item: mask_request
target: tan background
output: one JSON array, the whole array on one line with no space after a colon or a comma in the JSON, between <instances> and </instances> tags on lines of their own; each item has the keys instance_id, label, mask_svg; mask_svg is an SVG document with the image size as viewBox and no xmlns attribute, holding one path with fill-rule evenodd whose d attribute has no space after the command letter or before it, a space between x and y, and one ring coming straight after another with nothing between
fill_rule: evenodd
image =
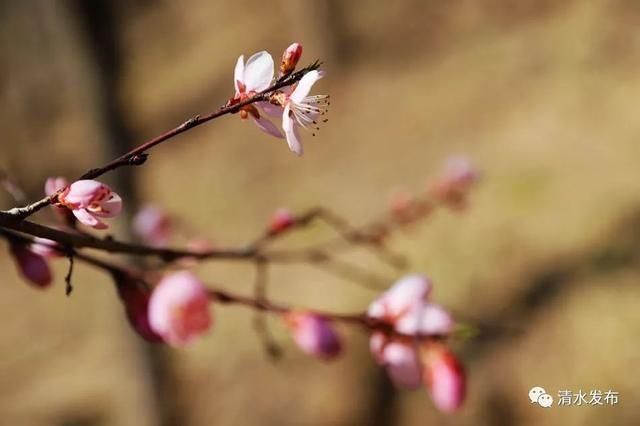
<instances>
[{"instance_id":1,"label":"tan background","mask_svg":"<svg viewBox=\"0 0 640 426\"><path fill-rule=\"evenodd\" d=\"M638 270L640 263L640 122L637 118L640 92L640 6L630 1L363 1L127 1L66 2L9 0L0 4L0 166L24 186L32 200L41 196L43 179L55 173L71 177L192 116L212 110L232 94L232 72L237 56L266 48L276 56L294 39L305 44L304 63L321 57L330 74L318 87L332 96L330 119L315 138L306 137L306 156L296 159L283 144L233 116L207 125L153 151L148 165L109 179L118 190L164 206L208 238L227 244L241 244L259 231L274 208L286 206L299 210L322 203L360 224L384 212L389 192L400 186L419 192L449 154L468 153L484 171L484 181L472 197L472 208L464 215L440 212L417 230L394 239L394 248L408 253L413 270L428 273L436 283L435 298L463 315L495 329L456 347L469 368L469 398L462 412L450 417L435 412L424 391L392 394L368 354L366 336L345 328L348 353L336 363L324 364L298 354L276 322L272 330L288 350L282 362L268 361L251 327L252 315L241 307L215 307L217 325L210 335L188 350L150 351L129 329L107 277L79 265L72 298L63 295L64 262L56 263L56 285L40 293L20 282L4 246L0 258L3 284L0 288L0 425L251 425L594 424L639 424L639 395L635 371L640 358L636 337L640 329ZM363 309L376 293L303 265L274 269L270 291L275 299L302 305L348 311ZM528 404L527 391L536 384L551 390L617 390L621 396L617 407L556 407L546 410ZM251 268L212 262L197 268L203 278L241 292L250 292ZM394 276L368 256L356 255L359 265ZM329 234L320 226L297 239L303 243ZM150 359L163 368L159 376L150 368ZM2 207L10 207L13 201L3 193ZM119 235L126 237L125 220L119 222ZM164 378L165 386L154 386L152 377Z\"/></svg>"}]
</instances>

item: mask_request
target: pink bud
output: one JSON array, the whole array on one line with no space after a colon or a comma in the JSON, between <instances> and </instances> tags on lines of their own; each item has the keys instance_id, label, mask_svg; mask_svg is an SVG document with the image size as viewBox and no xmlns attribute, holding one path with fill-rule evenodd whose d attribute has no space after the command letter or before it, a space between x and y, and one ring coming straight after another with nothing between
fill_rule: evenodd
<instances>
[{"instance_id":1,"label":"pink bud","mask_svg":"<svg viewBox=\"0 0 640 426\"><path fill-rule=\"evenodd\" d=\"M117 282L117 288L120 298L123 303L128 320L134 330L142 337L146 340L152 342L161 342L163 339L150 327L148 311L150 296L150 292L146 289L141 287L134 282L127 281Z\"/></svg>"},{"instance_id":2,"label":"pink bud","mask_svg":"<svg viewBox=\"0 0 640 426\"><path fill-rule=\"evenodd\" d=\"M368 315L373 318L382 319L393 324L417 305L421 306L426 300L431 290L432 285L430 280L426 277L421 275L410 275L399 280L388 290L384 293L369 306Z\"/></svg>"},{"instance_id":3,"label":"pink bud","mask_svg":"<svg viewBox=\"0 0 640 426\"><path fill-rule=\"evenodd\" d=\"M186 345L208 330L212 321L209 309L209 300L207 290L199 279L187 270L173 273L163 278L153 290L149 303L149 322L152 330L162 337L169 345L180 346Z\"/></svg>"},{"instance_id":4,"label":"pink bud","mask_svg":"<svg viewBox=\"0 0 640 426\"><path fill-rule=\"evenodd\" d=\"M12 244L10 250L20 273L25 279L39 288L46 288L52 283L52 275L48 264L45 258L40 255L35 253L22 245Z\"/></svg>"},{"instance_id":5,"label":"pink bud","mask_svg":"<svg viewBox=\"0 0 640 426\"><path fill-rule=\"evenodd\" d=\"M280 68L280 75L282 76L291 73L295 68L302 54L302 45L296 42L292 44L284 51Z\"/></svg>"},{"instance_id":6,"label":"pink bud","mask_svg":"<svg viewBox=\"0 0 640 426\"><path fill-rule=\"evenodd\" d=\"M460 408L464 399L466 390L466 379L463 366L444 344L431 342L425 345L422 350L422 356L424 364L424 379L432 399L436 407L442 411L447 412L452 412Z\"/></svg>"},{"instance_id":7,"label":"pink bud","mask_svg":"<svg viewBox=\"0 0 640 426\"><path fill-rule=\"evenodd\" d=\"M269 226L268 230L270 234L277 234L287 229L295 224L295 218L293 214L287 209L281 208L276 211L269 222Z\"/></svg>"},{"instance_id":8,"label":"pink bud","mask_svg":"<svg viewBox=\"0 0 640 426\"><path fill-rule=\"evenodd\" d=\"M141 240L150 245L156 247L162 247L167 245L170 239L173 230L172 221L168 214L158 207L152 206L146 206L137 213L133 220L133 231Z\"/></svg>"},{"instance_id":9,"label":"pink bud","mask_svg":"<svg viewBox=\"0 0 640 426\"><path fill-rule=\"evenodd\" d=\"M342 347L340 339L330 320L320 315L306 312L290 312L284 315L285 324L290 328L295 342L300 349L307 354L313 356L326 360L332 359L340 354Z\"/></svg>"},{"instance_id":10,"label":"pink bud","mask_svg":"<svg viewBox=\"0 0 640 426\"><path fill-rule=\"evenodd\" d=\"M391 197L390 204L390 210L392 215L397 218L401 219L410 215L412 209L414 205L414 200L411 195L407 192L398 190L393 193Z\"/></svg>"},{"instance_id":11,"label":"pink bud","mask_svg":"<svg viewBox=\"0 0 640 426\"><path fill-rule=\"evenodd\" d=\"M377 332L371 335L370 344L370 349L376 360L379 364L384 365L391 380L396 387L406 389L415 389L422 385L422 374L420 362L418 355L412 344L398 341L391 340L381 333Z\"/></svg>"},{"instance_id":12,"label":"pink bud","mask_svg":"<svg viewBox=\"0 0 640 426\"><path fill-rule=\"evenodd\" d=\"M54 195L56 193L60 190L68 186L68 182L66 178L62 177L48 177L45 183L45 194L48 196Z\"/></svg>"},{"instance_id":13,"label":"pink bud","mask_svg":"<svg viewBox=\"0 0 640 426\"><path fill-rule=\"evenodd\" d=\"M106 229L108 226L98 218L106 218L118 216L122 209L122 200L120 196L114 192L106 185L94 180L80 180L71 184L58 198L60 203L70 209L76 218L82 223L88 226L98 229Z\"/></svg>"}]
</instances>

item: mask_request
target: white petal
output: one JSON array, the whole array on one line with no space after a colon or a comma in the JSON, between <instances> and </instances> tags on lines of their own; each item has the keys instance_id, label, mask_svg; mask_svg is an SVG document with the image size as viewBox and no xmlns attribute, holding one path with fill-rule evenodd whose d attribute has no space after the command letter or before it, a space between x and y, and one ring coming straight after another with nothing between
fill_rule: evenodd
<instances>
[{"instance_id":1,"label":"white petal","mask_svg":"<svg viewBox=\"0 0 640 426\"><path fill-rule=\"evenodd\" d=\"M75 209L71 211L77 219L82 223L93 228L98 229L106 229L108 226L86 210L84 209Z\"/></svg>"},{"instance_id":2,"label":"white petal","mask_svg":"<svg viewBox=\"0 0 640 426\"><path fill-rule=\"evenodd\" d=\"M454 324L454 320L447 310L436 304L426 303L422 306L416 306L409 312L401 317L395 324L395 329L401 333L415 335L446 335L452 331Z\"/></svg>"},{"instance_id":3,"label":"white petal","mask_svg":"<svg viewBox=\"0 0 640 426\"><path fill-rule=\"evenodd\" d=\"M257 118L257 120L254 116L253 120L256 125L262 130L267 133L275 137L280 138L284 137L281 131L269 120L263 117Z\"/></svg>"},{"instance_id":4,"label":"white petal","mask_svg":"<svg viewBox=\"0 0 640 426\"><path fill-rule=\"evenodd\" d=\"M274 63L270 54L264 50L251 56L246 63L244 71L244 82L248 91L261 91L269 87L273 79L274 73Z\"/></svg>"},{"instance_id":5,"label":"white petal","mask_svg":"<svg viewBox=\"0 0 640 426\"><path fill-rule=\"evenodd\" d=\"M267 115L268 115L272 117L281 117L283 113L283 107L278 105L271 104L270 102L259 102L255 104L259 108Z\"/></svg>"},{"instance_id":6,"label":"white petal","mask_svg":"<svg viewBox=\"0 0 640 426\"><path fill-rule=\"evenodd\" d=\"M309 72L302 77L297 86L291 94L290 97L294 102L299 103L308 95L314 83L321 78L321 74L316 70Z\"/></svg>"},{"instance_id":7,"label":"white petal","mask_svg":"<svg viewBox=\"0 0 640 426\"><path fill-rule=\"evenodd\" d=\"M290 149L300 157L303 153L303 149L301 144L299 140L299 136L297 130L297 126L293 119L289 115L291 106L287 105L284 110L283 117L283 130L285 131L286 139Z\"/></svg>"},{"instance_id":8,"label":"white petal","mask_svg":"<svg viewBox=\"0 0 640 426\"><path fill-rule=\"evenodd\" d=\"M237 93L241 92L240 91L238 86L238 82L240 82L244 84L244 72L245 68L244 63L244 56L242 55L238 58L234 71L234 85Z\"/></svg>"}]
</instances>

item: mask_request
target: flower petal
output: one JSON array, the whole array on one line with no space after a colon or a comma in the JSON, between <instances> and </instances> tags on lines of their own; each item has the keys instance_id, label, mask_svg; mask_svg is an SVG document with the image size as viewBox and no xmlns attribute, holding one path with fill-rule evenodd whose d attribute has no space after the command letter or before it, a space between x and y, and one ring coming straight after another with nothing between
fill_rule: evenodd
<instances>
[{"instance_id":1,"label":"flower petal","mask_svg":"<svg viewBox=\"0 0 640 426\"><path fill-rule=\"evenodd\" d=\"M282 133L271 121L263 117L256 118L252 117L255 124L263 131L277 138L284 138Z\"/></svg>"},{"instance_id":2,"label":"flower petal","mask_svg":"<svg viewBox=\"0 0 640 426\"><path fill-rule=\"evenodd\" d=\"M290 107L291 106L287 105L284 110L283 117L283 129L285 132L287 143L290 149L299 156L303 155L303 148L300 142L296 124L294 120L290 115Z\"/></svg>"},{"instance_id":3,"label":"flower petal","mask_svg":"<svg viewBox=\"0 0 640 426\"><path fill-rule=\"evenodd\" d=\"M259 102L255 104L259 108L267 115L268 115L272 117L281 117L283 113L283 107L278 105L271 104L270 102Z\"/></svg>"},{"instance_id":4,"label":"flower petal","mask_svg":"<svg viewBox=\"0 0 640 426\"><path fill-rule=\"evenodd\" d=\"M261 91L269 87L273 79L274 73L274 63L270 54L264 50L251 56L246 63L244 71L244 77L243 81L246 86L247 92L252 91Z\"/></svg>"},{"instance_id":5,"label":"flower petal","mask_svg":"<svg viewBox=\"0 0 640 426\"><path fill-rule=\"evenodd\" d=\"M430 303L417 304L407 313L396 321L395 328L398 332L413 335L445 335L451 332L454 325L454 321L452 317L446 309L439 305Z\"/></svg>"},{"instance_id":6,"label":"flower petal","mask_svg":"<svg viewBox=\"0 0 640 426\"><path fill-rule=\"evenodd\" d=\"M316 70L313 70L304 75L290 96L290 99L299 104L309 93L314 83L321 78L321 73Z\"/></svg>"},{"instance_id":7,"label":"flower petal","mask_svg":"<svg viewBox=\"0 0 640 426\"><path fill-rule=\"evenodd\" d=\"M422 382L422 372L419 358L415 349L411 346L407 344L392 341L385 346L383 356L389 376L396 387L404 389L415 389L421 386Z\"/></svg>"},{"instance_id":8,"label":"flower petal","mask_svg":"<svg viewBox=\"0 0 640 426\"><path fill-rule=\"evenodd\" d=\"M96 216L101 217L114 217L120 214L122 210L122 200L120 196L116 193L112 192L108 199L104 201L101 205L102 211L92 213Z\"/></svg>"},{"instance_id":9,"label":"flower petal","mask_svg":"<svg viewBox=\"0 0 640 426\"><path fill-rule=\"evenodd\" d=\"M107 225L85 209L75 209L71 211L75 217L82 223L93 228L98 229L105 229L108 227Z\"/></svg>"},{"instance_id":10,"label":"flower petal","mask_svg":"<svg viewBox=\"0 0 640 426\"><path fill-rule=\"evenodd\" d=\"M245 68L244 61L244 56L242 55L238 58L234 71L234 85L236 90L236 94L240 93L239 82L244 84L244 72Z\"/></svg>"}]
</instances>

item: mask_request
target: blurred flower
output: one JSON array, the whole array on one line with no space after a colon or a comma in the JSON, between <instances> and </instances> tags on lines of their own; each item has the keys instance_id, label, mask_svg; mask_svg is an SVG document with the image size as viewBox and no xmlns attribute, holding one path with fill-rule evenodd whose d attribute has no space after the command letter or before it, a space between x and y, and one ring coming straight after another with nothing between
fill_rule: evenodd
<instances>
[{"instance_id":1,"label":"blurred flower","mask_svg":"<svg viewBox=\"0 0 640 426\"><path fill-rule=\"evenodd\" d=\"M307 129L311 127L317 128L317 121L318 117L326 112L326 107L328 104L329 95L320 95L308 96L312 87L324 74L318 70L313 70L304 75L290 94L280 93L281 103L284 108L282 115L282 126L285 133L287 142L291 150L299 156L303 154L303 150L298 129L300 127Z\"/></svg>"},{"instance_id":2,"label":"blurred flower","mask_svg":"<svg viewBox=\"0 0 640 426\"><path fill-rule=\"evenodd\" d=\"M469 158L462 156L453 156L448 159L440 176L431 186L429 190L434 197L447 204L451 207L460 209L465 207L467 194L471 186L476 183L480 176L479 172L473 165Z\"/></svg>"},{"instance_id":3,"label":"blurred flower","mask_svg":"<svg viewBox=\"0 0 640 426\"><path fill-rule=\"evenodd\" d=\"M332 359L339 355L342 347L340 339L330 320L320 315L301 311L287 312L283 317L286 325L290 328L295 342L302 351L310 355L327 360Z\"/></svg>"},{"instance_id":4,"label":"blurred flower","mask_svg":"<svg viewBox=\"0 0 640 426\"><path fill-rule=\"evenodd\" d=\"M209 252L215 248L215 246L211 240L204 238L199 237L190 240L185 244L188 250L194 253L205 253ZM178 264L183 268L190 268L194 266L198 263L198 257L192 256L186 256L179 259Z\"/></svg>"},{"instance_id":5,"label":"blurred flower","mask_svg":"<svg viewBox=\"0 0 640 426\"><path fill-rule=\"evenodd\" d=\"M52 274L46 259L42 256L34 252L27 247L21 244L11 244L10 252L21 275L29 282L40 288L46 288L52 283Z\"/></svg>"},{"instance_id":6,"label":"blurred flower","mask_svg":"<svg viewBox=\"0 0 640 426\"><path fill-rule=\"evenodd\" d=\"M76 218L82 223L88 226L98 229L106 229L108 226L98 218L108 218L117 216L122 211L122 200L120 196L114 192L106 185L94 180L80 180L73 183L58 197L60 203L70 209Z\"/></svg>"},{"instance_id":7,"label":"blurred flower","mask_svg":"<svg viewBox=\"0 0 640 426\"><path fill-rule=\"evenodd\" d=\"M273 235L273 234L277 234L285 230L294 225L295 221L295 216L289 210L284 208L279 208L274 214L271 218L269 223L268 232Z\"/></svg>"},{"instance_id":8,"label":"blurred flower","mask_svg":"<svg viewBox=\"0 0 640 426\"><path fill-rule=\"evenodd\" d=\"M284 51L280 67L280 76L286 75L292 72L295 68L302 54L302 45L296 42L292 44Z\"/></svg>"},{"instance_id":9,"label":"blurred flower","mask_svg":"<svg viewBox=\"0 0 640 426\"><path fill-rule=\"evenodd\" d=\"M245 64L243 54L238 58L234 72L234 83L236 92L234 98L230 100L230 104L235 104L243 101L268 88L273 80L274 74L274 64L273 59L269 53L265 51L261 51L251 56ZM282 138L283 136L280 130L269 120L261 116L260 112L255 104L244 105L240 110L240 115L244 120L250 116L258 127L265 132L275 137ZM268 106L268 102L263 102L260 105Z\"/></svg>"},{"instance_id":10,"label":"blurred flower","mask_svg":"<svg viewBox=\"0 0 640 426\"><path fill-rule=\"evenodd\" d=\"M435 342L428 345L424 345L421 352L424 365L424 379L432 399L437 408L442 411L449 412L455 411L461 406L465 396L466 386L466 379L463 366L444 344Z\"/></svg>"},{"instance_id":11,"label":"blurred flower","mask_svg":"<svg viewBox=\"0 0 640 426\"><path fill-rule=\"evenodd\" d=\"M116 286L121 300L124 306L127 318L133 329L142 337L146 340L152 342L159 342L163 341L162 337L151 328L149 317L149 311L150 291L140 286L136 283L128 280L124 280L120 282L116 282Z\"/></svg>"},{"instance_id":12,"label":"blurred flower","mask_svg":"<svg viewBox=\"0 0 640 426\"><path fill-rule=\"evenodd\" d=\"M134 217L132 222L133 232L144 242L154 247L163 247L167 245L171 237L173 229L172 221L169 215L159 207L148 205L138 211Z\"/></svg>"},{"instance_id":13,"label":"blurred flower","mask_svg":"<svg viewBox=\"0 0 640 426\"><path fill-rule=\"evenodd\" d=\"M173 273L163 278L153 290L149 303L149 323L153 331L159 335L169 344L175 346L186 345L208 330L212 322L209 307L209 300L207 291L201 281L194 275L187 271Z\"/></svg>"}]
</instances>

